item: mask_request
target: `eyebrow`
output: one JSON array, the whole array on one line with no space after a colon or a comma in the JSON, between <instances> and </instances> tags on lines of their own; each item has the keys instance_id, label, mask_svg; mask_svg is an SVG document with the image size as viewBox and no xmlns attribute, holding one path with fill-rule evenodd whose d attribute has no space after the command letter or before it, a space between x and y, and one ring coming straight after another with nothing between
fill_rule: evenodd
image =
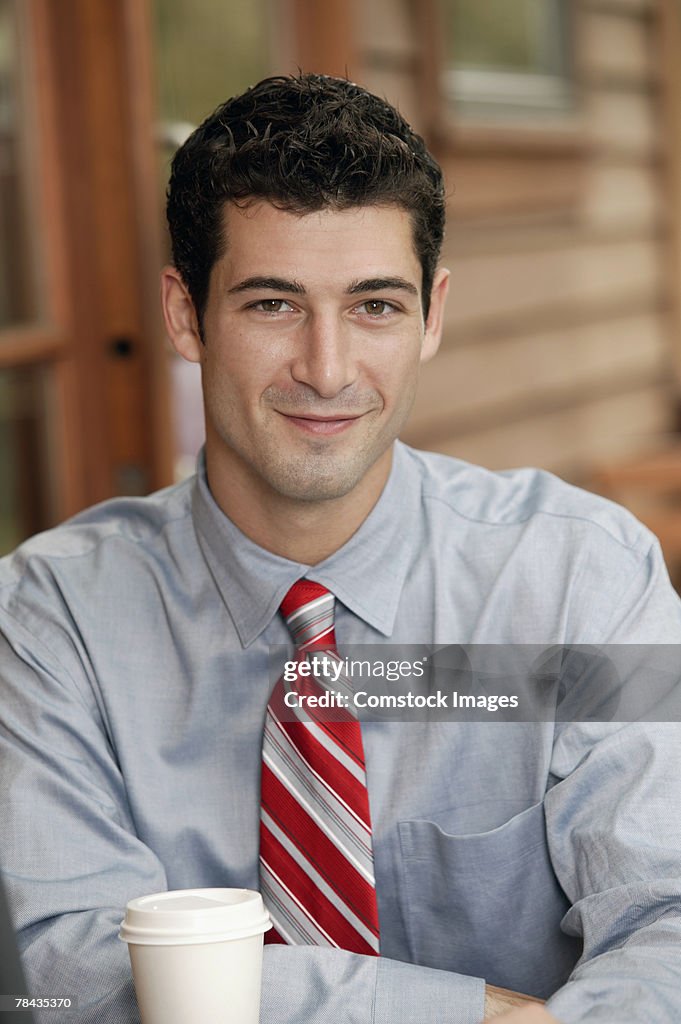
<instances>
[{"instance_id":1,"label":"eyebrow","mask_svg":"<svg viewBox=\"0 0 681 1024\"><path fill-rule=\"evenodd\" d=\"M385 290L403 290L414 296L418 296L418 291L415 285L411 282L400 277L386 277L384 278L372 278L360 280L352 282L347 290L347 294L352 295L369 292L375 292Z\"/></svg>"},{"instance_id":2,"label":"eyebrow","mask_svg":"<svg viewBox=\"0 0 681 1024\"><path fill-rule=\"evenodd\" d=\"M229 294L239 293L251 290L269 290L292 294L306 294L306 290L302 284L296 281L277 277L268 277L254 276L245 279L227 290ZM418 296L418 290L413 283L400 277L381 277L353 281L346 290L346 294L353 295L386 290L403 290L414 296Z\"/></svg>"},{"instance_id":3,"label":"eyebrow","mask_svg":"<svg viewBox=\"0 0 681 1024\"><path fill-rule=\"evenodd\" d=\"M250 290L270 290L294 294L305 294L305 288L298 282L276 277L267 277L256 276L247 278L235 285L228 290L228 294L238 293Z\"/></svg>"}]
</instances>

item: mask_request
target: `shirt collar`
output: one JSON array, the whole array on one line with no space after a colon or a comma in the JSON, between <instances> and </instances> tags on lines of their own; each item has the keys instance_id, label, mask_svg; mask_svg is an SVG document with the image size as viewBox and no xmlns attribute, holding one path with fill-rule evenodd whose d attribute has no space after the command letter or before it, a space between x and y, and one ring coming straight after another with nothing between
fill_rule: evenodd
<instances>
[{"instance_id":1,"label":"shirt collar","mask_svg":"<svg viewBox=\"0 0 681 1024\"><path fill-rule=\"evenodd\" d=\"M421 478L405 447L396 441L390 476L378 501L358 530L338 551L313 567L294 562L263 549L248 538L219 508L208 487L203 451L199 457L193 495L193 517L199 542L207 564L232 618L243 646L248 647L273 619L285 594L294 582L306 576L324 585L351 611L385 636L391 635L403 585L418 539L421 511Z\"/></svg>"}]
</instances>

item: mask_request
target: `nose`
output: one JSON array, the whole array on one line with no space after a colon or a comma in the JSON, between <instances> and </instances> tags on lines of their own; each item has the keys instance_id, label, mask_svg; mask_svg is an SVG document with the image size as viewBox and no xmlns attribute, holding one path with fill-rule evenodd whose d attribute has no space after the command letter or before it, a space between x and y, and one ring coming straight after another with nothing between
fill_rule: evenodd
<instances>
[{"instance_id":1,"label":"nose","mask_svg":"<svg viewBox=\"0 0 681 1024\"><path fill-rule=\"evenodd\" d=\"M291 364L291 372L294 379L311 387L323 398L333 398L356 380L357 372L352 351L351 328L336 316L319 314L311 317L300 329L295 355Z\"/></svg>"}]
</instances>

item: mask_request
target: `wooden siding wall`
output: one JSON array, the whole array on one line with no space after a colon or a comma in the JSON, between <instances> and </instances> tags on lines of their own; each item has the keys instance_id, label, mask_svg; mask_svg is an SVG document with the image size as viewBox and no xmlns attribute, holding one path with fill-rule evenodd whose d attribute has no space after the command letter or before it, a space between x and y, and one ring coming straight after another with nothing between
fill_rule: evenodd
<instances>
[{"instance_id":1,"label":"wooden siding wall","mask_svg":"<svg viewBox=\"0 0 681 1024\"><path fill-rule=\"evenodd\" d=\"M575 480L585 479L590 466L656 446L676 425L678 387L672 350L675 322L670 313L665 281L669 226L666 212L657 7L654 0L574 0L576 56L580 98L573 141L554 153L514 145L512 135L488 148L462 138L440 154L452 194L443 262L453 272L446 332L441 353L424 368L416 405L404 437L411 443L497 468L523 464L542 465ZM396 103L408 119L426 135L416 5L408 0L376 0L362 9L359 39L369 41L361 54L362 84Z\"/></svg>"}]
</instances>

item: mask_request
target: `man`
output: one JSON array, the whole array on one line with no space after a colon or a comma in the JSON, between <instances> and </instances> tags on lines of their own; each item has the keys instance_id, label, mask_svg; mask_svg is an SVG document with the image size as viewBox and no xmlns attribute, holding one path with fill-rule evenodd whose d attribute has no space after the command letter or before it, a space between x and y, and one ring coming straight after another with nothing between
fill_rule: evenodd
<instances>
[{"instance_id":1,"label":"man","mask_svg":"<svg viewBox=\"0 0 681 1024\"><path fill-rule=\"evenodd\" d=\"M420 141L391 106L346 81L306 75L267 80L216 110L175 157L167 204L175 265L163 272L163 306L169 337L182 356L201 365L208 435L196 478L148 498L109 502L26 544L2 564L0 579L3 811L1 853L32 991L79 996L79 1021L135 1021L127 952L115 936L127 899L166 888L232 885L266 889L281 942L266 946L263 983L264 1022L477 1022L508 1010L507 1022L677 1021L681 1010L681 816L678 812L681 753L676 726L602 723L396 721L344 722L361 827L367 829L361 899L340 922L356 921L359 943L323 939L334 926L317 919L274 862L291 847L301 886L321 906L338 875L307 859L295 827L282 837L284 811L271 796L270 646L292 648L287 626L301 611L289 598L299 580L329 612L328 624L308 635L332 637L341 653L355 644L675 644L681 636L681 614L654 539L625 512L539 472L491 473L447 458L412 451L396 441L412 405L420 363L436 354L449 275L437 266L445 213L441 172ZM294 936L309 926L321 940L299 943ZM330 731L323 742L342 760ZM342 901L325 900L332 916Z\"/></svg>"}]
</instances>

